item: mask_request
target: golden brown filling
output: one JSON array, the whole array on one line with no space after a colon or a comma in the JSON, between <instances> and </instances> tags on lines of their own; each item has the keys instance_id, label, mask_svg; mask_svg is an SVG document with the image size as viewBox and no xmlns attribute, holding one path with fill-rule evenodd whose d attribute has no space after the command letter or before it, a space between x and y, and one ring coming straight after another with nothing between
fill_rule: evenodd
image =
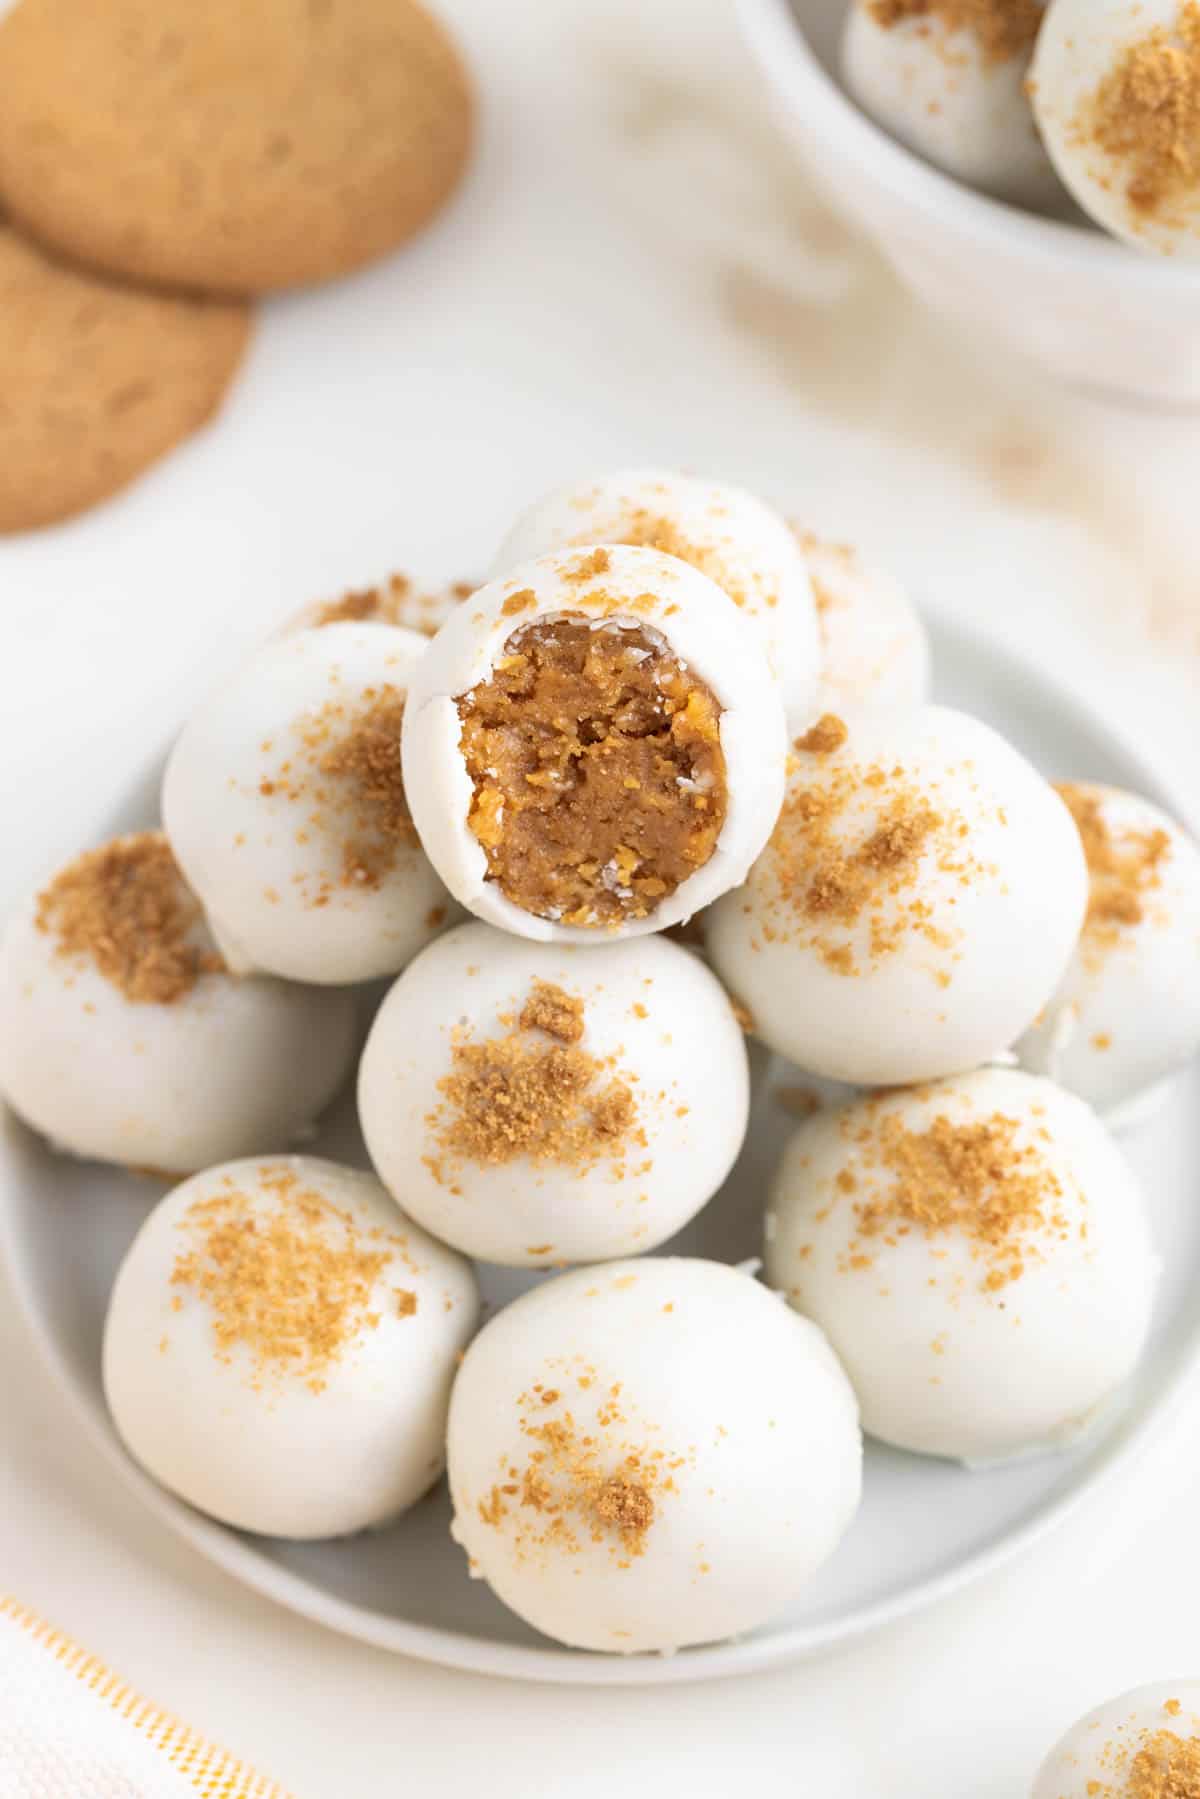
<instances>
[{"instance_id":1,"label":"golden brown filling","mask_svg":"<svg viewBox=\"0 0 1200 1799\"><path fill-rule=\"evenodd\" d=\"M681 663L652 629L606 622L597 626L573 615L524 625L508 639L490 677L459 698L462 752L475 789L468 824L487 855L488 873L511 902L536 915L582 926L610 926L646 916L711 858L727 809L726 767L719 739L720 708L710 689Z\"/></svg>"}]
</instances>

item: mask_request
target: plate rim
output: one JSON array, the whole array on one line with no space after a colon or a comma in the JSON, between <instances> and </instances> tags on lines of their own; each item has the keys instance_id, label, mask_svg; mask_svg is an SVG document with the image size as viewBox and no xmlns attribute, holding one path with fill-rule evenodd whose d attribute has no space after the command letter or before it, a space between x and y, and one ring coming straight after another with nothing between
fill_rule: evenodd
<instances>
[{"instance_id":1,"label":"plate rim","mask_svg":"<svg viewBox=\"0 0 1200 1799\"><path fill-rule=\"evenodd\" d=\"M1138 1408L1127 1411L1066 1489L1036 1507L1027 1519L951 1567L824 1624L783 1626L766 1633L663 1655L615 1656L563 1647L507 1643L380 1613L325 1592L159 1486L127 1454L108 1419L94 1404L46 1321L16 1241L15 1209L3 1199L11 1184L0 1180L0 1256L18 1312L39 1359L90 1441L130 1490L181 1539L227 1574L285 1609L362 1643L463 1672L562 1685L607 1686L680 1685L781 1667L835 1649L928 1609L1015 1559L1063 1523L1127 1464L1145 1441L1167 1423L1200 1365L1200 1306L1154 1394ZM994 627L957 616L944 604L923 598L919 609L936 636L968 647L1003 666L1014 683L1026 678L1056 693L1068 726L1082 720L1094 734L1098 706L1090 683L1060 669L1048 670ZM1195 834L1200 834L1196 807L1176 790L1163 753L1147 750L1119 720L1102 719L1105 734L1151 795Z\"/></svg>"}]
</instances>

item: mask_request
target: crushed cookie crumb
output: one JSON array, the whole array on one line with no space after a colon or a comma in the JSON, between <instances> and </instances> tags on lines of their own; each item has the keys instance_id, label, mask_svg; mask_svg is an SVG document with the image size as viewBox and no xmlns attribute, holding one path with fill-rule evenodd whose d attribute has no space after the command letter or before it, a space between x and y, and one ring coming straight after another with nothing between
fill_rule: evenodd
<instances>
[{"instance_id":1,"label":"crushed cookie crumb","mask_svg":"<svg viewBox=\"0 0 1200 1799\"><path fill-rule=\"evenodd\" d=\"M1121 940L1126 932L1144 921L1147 897L1161 885L1161 865L1171 846L1168 834L1160 828L1115 830L1106 815L1103 794L1084 786L1064 782L1056 787L1074 818L1082 842L1089 875L1089 897L1081 947L1085 961L1095 967Z\"/></svg>"},{"instance_id":2,"label":"crushed cookie crumb","mask_svg":"<svg viewBox=\"0 0 1200 1799\"><path fill-rule=\"evenodd\" d=\"M405 796L401 762L401 731L406 697L399 688L386 683L365 688L354 699L335 698L295 722L294 734L300 745L259 781L259 792L265 797L277 795L292 805L310 805L303 837L317 830L340 846L341 869L304 885L306 902L315 907L327 906L338 889L378 889L394 868L401 852L417 847L418 839Z\"/></svg>"},{"instance_id":3,"label":"crushed cookie crumb","mask_svg":"<svg viewBox=\"0 0 1200 1799\"><path fill-rule=\"evenodd\" d=\"M595 1515L602 1523L616 1526L627 1548L639 1544L654 1520L654 1500L645 1487L624 1474L619 1473L604 1480L596 1492L592 1504Z\"/></svg>"},{"instance_id":4,"label":"crushed cookie crumb","mask_svg":"<svg viewBox=\"0 0 1200 1799\"><path fill-rule=\"evenodd\" d=\"M1021 1142L1018 1120L998 1112L985 1119L956 1123L942 1113L924 1130L912 1131L893 1112L859 1126L854 1138L861 1150L858 1174L844 1168L836 1184L846 1195L864 1194L852 1202L858 1230L847 1246L847 1265L853 1269L872 1267L871 1242L903 1235L915 1228L934 1238L952 1233L968 1240L972 1255L984 1264L981 1288L994 1293L1020 1277L1028 1260L1037 1253L1034 1239L1039 1235L1062 1234L1068 1227L1060 1204L1064 1194L1060 1180L1034 1145Z\"/></svg>"},{"instance_id":5,"label":"crushed cookie crumb","mask_svg":"<svg viewBox=\"0 0 1200 1799\"><path fill-rule=\"evenodd\" d=\"M36 929L53 936L58 957L87 961L131 1003L169 1005L187 996L202 976L224 972L224 963L207 938L200 906L186 886L163 833L147 832L120 838L85 853L62 870L38 896L35 915Z\"/></svg>"},{"instance_id":6,"label":"crushed cookie crumb","mask_svg":"<svg viewBox=\"0 0 1200 1799\"><path fill-rule=\"evenodd\" d=\"M1131 1731L1120 1725L1114 1737L1100 1747L1096 1759L1102 1777L1089 1779L1086 1789L1089 1799L1200 1799L1200 1736L1183 1737L1169 1727L1158 1728L1144 1727ZM1179 1714L1179 1701L1167 1701L1162 1709L1173 1718Z\"/></svg>"},{"instance_id":7,"label":"crushed cookie crumb","mask_svg":"<svg viewBox=\"0 0 1200 1799\"><path fill-rule=\"evenodd\" d=\"M520 1014L518 1030L479 1043L458 1036L451 1046L452 1068L437 1084L446 1103L429 1117L438 1145L448 1157L492 1167L525 1156L536 1162L553 1161L583 1170L601 1159L617 1159L632 1147L646 1148L646 1132L637 1125L637 1105L627 1078L577 1046L583 1032L583 1004L549 983L536 983ZM535 1031L555 1039L550 1045L528 1040Z\"/></svg>"},{"instance_id":8,"label":"crushed cookie crumb","mask_svg":"<svg viewBox=\"0 0 1200 1799\"><path fill-rule=\"evenodd\" d=\"M581 998L569 994L555 984L536 980L520 1014L519 1024L522 1030L539 1030L563 1043L577 1044L584 1034L584 1006Z\"/></svg>"},{"instance_id":9,"label":"crushed cookie crumb","mask_svg":"<svg viewBox=\"0 0 1200 1799\"><path fill-rule=\"evenodd\" d=\"M373 622L406 627L427 636L434 635L452 611L475 591L473 583L457 581L442 588L422 589L407 575L394 572L378 584L347 592L338 598L318 606L313 621L314 629L342 622Z\"/></svg>"},{"instance_id":10,"label":"crushed cookie crumb","mask_svg":"<svg viewBox=\"0 0 1200 1799\"><path fill-rule=\"evenodd\" d=\"M848 729L842 718L827 712L821 716L807 731L795 740L794 749L806 753L824 755L836 752L847 741Z\"/></svg>"},{"instance_id":11,"label":"crushed cookie crumb","mask_svg":"<svg viewBox=\"0 0 1200 1799\"><path fill-rule=\"evenodd\" d=\"M969 31L977 40L984 61L992 64L1004 62L1032 50L1043 16L1043 0L866 0L868 11L877 24L886 30L915 19L935 20L946 33Z\"/></svg>"},{"instance_id":12,"label":"crushed cookie crumb","mask_svg":"<svg viewBox=\"0 0 1200 1799\"><path fill-rule=\"evenodd\" d=\"M927 858L939 872L964 882L980 871L967 848L965 823L950 813L937 811L901 767L830 765L812 780L794 772L775 831L760 864L768 910L763 937L799 938L818 952L831 971L849 977L861 972L860 954L875 962L894 952L915 935L941 951L952 946L948 935L934 920L931 907L915 889L920 869ZM869 797L874 818L855 842L853 812Z\"/></svg>"},{"instance_id":13,"label":"crushed cookie crumb","mask_svg":"<svg viewBox=\"0 0 1200 1799\"><path fill-rule=\"evenodd\" d=\"M679 1490L679 1472L694 1464L695 1450L679 1455L668 1450L656 1429L637 1426L620 1383L605 1383L595 1368L576 1359L562 1368L581 1391L603 1391L587 1423L574 1415L565 1385L536 1383L517 1398L519 1431L528 1448L523 1463L506 1454L499 1465L495 1483L477 1504L483 1522L508 1532L519 1559L546 1552L569 1557L581 1554L589 1543L607 1551L614 1567L624 1571L643 1553L659 1514Z\"/></svg>"},{"instance_id":14,"label":"crushed cookie crumb","mask_svg":"<svg viewBox=\"0 0 1200 1799\"><path fill-rule=\"evenodd\" d=\"M1125 193L1131 211L1145 219L1162 219L1170 206L1182 204L1190 214L1200 198L1200 3L1184 0L1171 27L1154 26L1144 37L1126 47L1077 115L1073 125L1078 141L1093 144L1127 170Z\"/></svg>"},{"instance_id":15,"label":"crushed cookie crumb","mask_svg":"<svg viewBox=\"0 0 1200 1799\"><path fill-rule=\"evenodd\" d=\"M413 847L418 840L405 796L402 774L400 745L405 696L390 685L364 690L364 703L345 723L345 728L317 758L320 774L343 778L348 786L352 811L351 832L343 848L343 878L345 883L377 887L394 865L398 849Z\"/></svg>"},{"instance_id":16,"label":"crushed cookie crumb","mask_svg":"<svg viewBox=\"0 0 1200 1799\"><path fill-rule=\"evenodd\" d=\"M232 1188L191 1204L177 1226L189 1242L176 1258L170 1279L178 1300L188 1290L208 1304L217 1359L231 1364L236 1350L248 1354L250 1384L259 1390L270 1376L298 1375L314 1393L324 1390L329 1372L362 1330L377 1327L380 1314L371 1307L379 1275L405 1251L401 1236L365 1227L354 1213L304 1185L287 1165L264 1164L255 1194ZM416 1295L397 1289L400 1316L416 1311Z\"/></svg>"},{"instance_id":17,"label":"crushed cookie crumb","mask_svg":"<svg viewBox=\"0 0 1200 1799\"><path fill-rule=\"evenodd\" d=\"M572 583L584 583L608 572L611 566L611 557L609 549L605 547L598 547L587 554L576 558L566 565L562 571L564 579Z\"/></svg>"}]
</instances>

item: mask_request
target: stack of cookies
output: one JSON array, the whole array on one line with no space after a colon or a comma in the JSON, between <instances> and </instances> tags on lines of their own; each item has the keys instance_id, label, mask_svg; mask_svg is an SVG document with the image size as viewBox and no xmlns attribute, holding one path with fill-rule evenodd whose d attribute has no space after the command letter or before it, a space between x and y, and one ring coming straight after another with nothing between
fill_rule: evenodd
<instances>
[{"instance_id":1,"label":"stack of cookies","mask_svg":"<svg viewBox=\"0 0 1200 1799\"><path fill-rule=\"evenodd\" d=\"M456 47L417 0L264 0L247 10L236 0L106 0L21 0L0 25L0 401L7 452L0 462L0 533L33 528L72 515L114 493L206 421L219 406L249 339L252 296L337 277L398 247L436 215L463 173L471 137L473 100Z\"/></svg>"}]
</instances>

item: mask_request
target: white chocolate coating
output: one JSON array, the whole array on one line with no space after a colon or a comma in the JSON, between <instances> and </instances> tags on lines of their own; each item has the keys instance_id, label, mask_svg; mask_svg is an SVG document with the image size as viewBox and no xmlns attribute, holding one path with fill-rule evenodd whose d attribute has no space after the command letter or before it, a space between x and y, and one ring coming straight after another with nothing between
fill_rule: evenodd
<instances>
[{"instance_id":1,"label":"white chocolate coating","mask_svg":"<svg viewBox=\"0 0 1200 1799\"><path fill-rule=\"evenodd\" d=\"M1051 1751L1034 1781L1031 1799L1137 1799L1142 1795L1183 1795L1191 1791L1200 1772L1200 1680L1196 1678L1158 1682L1123 1693L1080 1718ZM1177 1784L1161 1784L1170 1771Z\"/></svg>"},{"instance_id":2,"label":"white chocolate coating","mask_svg":"<svg viewBox=\"0 0 1200 1799\"><path fill-rule=\"evenodd\" d=\"M449 897L418 844L398 840L385 849L353 776L324 773L321 763L385 688L403 695L427 648L427 638L401 627L343 622L270 641L216 689L189 719L170 756L163 787L163 816L174 853L206 910L226 960L240 972L263 971L322 985L355 982L397 972L446 922ZM368 880L346 870L364 851L379 867Z\"/></svg>"},{"instance_id":3,"label":"white chocolate coating","mask_svg":"<svg viewBox=\"0 0 1200 1799\"><path fill-rule=\"evenodd\" d=\"M743 888L723 898L705 921L709 955L724 984L750 1009L756 1034L769 1046L817 1075L864 1085L904 1084L969 1069L1003 1052L1026 1030L1059 983L1077 941L1087 899L1087 874L1078 834L1062 799L1014 748L982 722L946 708L926 707L909 716L857 721L843 746L831 754L799 753L780 824ZM818 881L840 882L846 861L866 856L892 815L933 817L934 826L908 858L865 879L866 899L846 923L835 910L815 910ZM831 810L824 847L814 852L814 828L797 811L799 792Z\"/></svg>"},{"instance_id":4,"label":"white chocolate coating","mask_svg":"<svg viewBox=\"0 0 1200 1799\"><path fill-rule=\"evenodd\" d=\"M859 1100L802 1125L785 1152L770 1198L766 1236L766 1279L825 1330L854 1384L866 1432L901 1448L980 1464L1065 1442L1078 1433L1132 1372L1146 1337L1157 1275L1142 1195L1113 1141L1087 1105L1047 1081L1013 1070L987 1069L910 1091ZM1025 1225L991 1245L959 1223L929 1231L905 1212L889 1212L901 1176L883 1148L893 1129L921 1138L942 1118L952 1127L990 1125L999 1117L1016 1122L1011 1144L1033 1181L1044 1183L1043 1226ZM864 1229L864 1206L884 1206L883 1223ZM924 1163L904 1141L899 1166L920 1170Z\"/></svg>"},{"instance_id":5,"label":"white chocolate coating","mask_svg":"<svg viewBox=\"0 0 1200 1799\"><path fill-rule=\"evenodd\" d=\"M1181 8L1178 0L1050 0L1031 69L1032 108L1044 142L1063 182L1086 212L1113 235L1140 249L1189 259L1200 256L1200 178L1172 185L1157 204L1138 206L1130 196L1137 193L1137 163L1127 155L1116 155L1097 144L1092 108L1101 85L1129 53L1161 29L1171 45Z\"/></svg>"},{"instance_id":6,"label":"white chocolate coating","mask_svg":"<svg viewBox=\"0 0 1200 1799\"><path fill-rule=\"evenodd\" d=\"M359 1070L359 1109L364 1136L379 1176L403 1208L444 1241L485 1260L519 1267L602 1260L657 1247L695 1215L724 1180L743 1142L749 1110L748 1061L743 1036L720 984L696 957L661 937L591 949L533 943L473 922L450 931L419 956L396 982L376 1017ZM445 1143L456 1113L440 1085L455 1069L454 1043L495 1041L513 1033L536 982L548 983L583 1003L580 1050L601 1065L591 1089L600 1092L614 1079L628 1085L637 1111L634 1126L611 1153L585 1159L532 1159L528 1152L490 1163L456 1157ZM522 1049L543 1055L562 1046L541 1030L519 1032Z\"/></svg>"},{"instance_id":7,"label":"white chocolate coating","mask_svg":"<svg viewBox=\"0 0 1200 1799\"><path fill-rule=\"evenodd\" d=\"M1122 790L1083 784L1079 791L1096 799L1116 854L1137 854L1136 845L1162 833L1163 852L1156 860L1143 893L1134 896L1141 918L1086 929L1056 994L1018 1048L1023 1066L1051 1076L1104 1112L1134 1098L1179 1069L1200 1050L1200 846L1153 803Z\"/></svg>"},{"instance_id":8,"label":"white chocolate coating","mask_svg":"<svg viewBox=\"0 0 1200 1799\"><path fill-rule=\"evenodd\" d=\"M522 514L505 540L493 564L497 578L526 560L558 550L593 544L641 544L661 548L695 566L725 589L761 646L779 684L789 727L799 729L812 718L821 656L813 592L804 561L784 520L764 503L743 489L664 470L625 470L555 490Z\"/></svg>"},{"instance_id":9,"label":"white chocolate coating","mask_svg":"<svg viewBox=\"0 0 1200 1799\"><path fill-rule=\"evenodd\" d=\"M428 857L456 900L484 921L526 938L591 944L653 932L684 920L743 879L775 823L782 794L787 742L782 707L764 656L742 624L737 608L711 579L679 560L647 548L608 547L608 568L590 578L578 578L589 552L543 556L480 589L446 622L411 678L403 731L403 768L409 804ZM595 627L633 625L659 634L676 657L705 681L721 706L720 743L725 757L728 800L725 822L710 859L646 915L601 928L566 924L530 913L510 901L488 874L486 855L467 822L474 789L460 747L461 724L455 700L489 677L510 636L533 622L570 615L592 619ZM516 613L504 611L506 602L524 592L534 597Z\"/></svg>"},{"instance_id":10,"label":"white chocolate coating","mask_svg":"<svg viewBox=\"0 0 1200 1799\"><path fill-rule=\"evenodd\" d=\"M293 1539L337 1537L386 1521L418 1500L442 1472L446 1410L457 1357L473 1333L479 1311L476 1284L469 1264L406 1220L372 1176L310 1156L234 1162L208 1170L169 1193L147 1218L120 1268L110 1302L103 1349L103 1382L114 1422L131 1455L160 1483L207 1514L238 1528ZM214 1331L222 1310L193 1284L176 1278L180 1256L205 1251L185 1223L190 1206L218 1199L232 1189L249 1196L260 1232L281 1215L308 1240L341 1248L349 1240L388 1258L364 1283L364 1301L349 1339L337 1356L313 1369L302 1353L292 1365L263 1362L243 1340L220 1341ZM263 1178L291 1171L303 1194L315 1193L353 1221L354 1238L340 1223L304 1224Z\"/></svg>"},{"instance_id":11,"label":"white chocolate coating","mask_svg":"<svg viewBox=\"0 0 1200 1799\"><path fill-rule=\"evenodd\" d=\"M447 1458L457 1538L477 1572L512 1610L547 1635L573 1646L626 1654L718 1640L754 1628L788 1605L834 1549L854 1515L860 1497L861 1447L853 1394L824 1337L746 1274L712 1262L647 1258L566 1274L526 1294L489 1323L467 1352L451 1397ZM589 1506L589 1490L613 1477L636 1480L649 1495L654 1512L645 1530L628 1536ZM516 1494L497 1492L516 1468ZM546 1443L545 1426L559 1433L558 1443Z\"/></svg>"},{"instance_id":12,"label":"white chocolate coating","mask_svg":"<svg viewBox=\"0 0 1200 1799\"><path fill-rule=\"evenodd\" d=\"M815 712L844 718L910 713L928 700L931 670L929 641L923 622L901 584L885 570L864 560L852 547L819 539L807 530L796 533L810 573L816 598L823 653L821 680Z\"/></svg>"},{"instance_id":13,"label":"white chocolate coating","mask_svg":"<svg viewBox=\"0 0 1200 1799\"><path fill-rule=\"evenodd\" d=\"M88 961L58 955L55 938L37 926L35 897L11 919L0 947L0 1090L17 1113L58 1147L82 1157L185 1174L226 1158L287 1147L322 1111L347 1075L358 1038L354 997L342 991L319 991L264 977L241 979L223 973L203 974L191 990L168 1004L133 1003Z\"/></svg>"},{"instance_id":14,"label":"white chocolate coating","mask_svg":"<svg viewBox=\"0 0 1200 1799\"><path fill-rule=\"evenodd\" d=\"M1024 85L1031 56L1026 52L1001 60L989 60L972 30L949 30L936 11L885 26L874 17L864 0L855 0L848 10L841 54L841 72L848 91L868 115L904 145L959 180L997 198L1038 211L1055 207L1062 193L1037 131Z\"/></svg>"}]
</instances>

